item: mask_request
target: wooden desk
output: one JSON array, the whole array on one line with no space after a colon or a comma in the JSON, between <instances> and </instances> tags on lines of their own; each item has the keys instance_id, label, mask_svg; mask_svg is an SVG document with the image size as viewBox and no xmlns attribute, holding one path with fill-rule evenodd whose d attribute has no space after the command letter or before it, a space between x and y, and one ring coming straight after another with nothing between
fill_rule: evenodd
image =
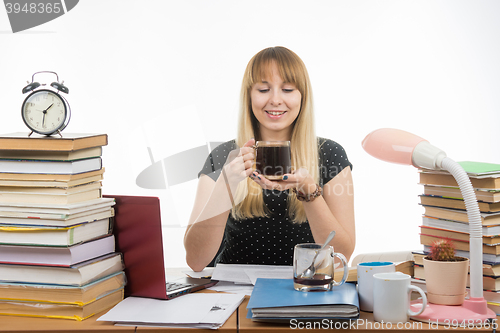
<instances>
[{"instance_id":1,"label":"wooden desk","mask_svg":"<svg viewBox=\"0 0 500 333\"><path fill-rule=\"evenodd\" d=\"M372 313L361 312L359 320L352 323L346 322L342 324L338 322L336 327L334 322L327 321L319 322L316 327L312 326L308 327L304 324L280 324L256 322L246 318L247 312L246 308L249 298L247 296L240 306L219 330L224 333L243 333L292 332L302 331L313 332L324 332L328 329L341 329L347 331L369 331L386 332L398 330L425 332L448 331L463 331L463 328L455 328L412 321L405 323L403 327L399 329L395 324L391 327L375 322ZM189 331L202 333L215 332L212 330L164 328L115 326L111 323L95 321L106 312L103 312L81 322L59 319L35 318L8 316L0 316L0 332L17 333L48 332L63 333L75 332L79 333L90 332L94 333L131 332L147 332L184 333ZM483 328L473 330L483 332L492 332L492 329Z\"/></svg>"},{"instance_id":2,"label":"wooden desk","mask_svg":"<svg viewBox=\"0 0 500 333\"><path fill-rule=\"evenodd\" d=\"M95 320L107 311L101 313L80 322L72 320L62 319L37 318L10 316L0 316L0 331L3 332L22 333L43 332L54 332L58 333L75 332L95 332L99 333L122 332L135 332L135 327L121 327L115 326L111 323L107 322L98 322Z\"/></svg>"},{"instance_id":3,"label":"wooden desk","mask_svg":"<svg viewBox=\"0 0 500 333\"><path fill-rule=\"evenodd\" d=\"M238 311L239 321L239 332L241 333L294 332L301 331L308 332L325 332L329 330L341 329L343 331L375 331L379 332L400 331L434 332L439 331L462 331L470 329L460 327L456 328L414 321L400 324L402 327L397 327L397 324L387 324L383 325L373 320L373 314L361 311L359 319L352 322L336 322L327 320L316 322L316 327L312 322L298 324L298 322L282 323L274 323L256 322L246 318L247 314L246 306L249 300L248 296L240 306ZM473 329L474 332L491 332L494 330L483 327Z\"/></svg>"},{"instance_id":4,"label":"wooden desk","mask_svg":"<svg viewBox=\"0 0 500 333\"><path fill-rule=\"evenodd\" d=\"M190 332L209 333L214 333L214 330L190 329L161 328L151 327L115 326L110 322L95 321L101 316L107 312L105 311L80 322L71 320L61 319L36 318L9 316L0 316L0 332L13 333L31 333L36 332L45 333L83 333L87 332L98 333L111 333L116 332L120 333L131 332L164 332L173 333L178 332L183 333ZM222 327L218 331L225 333L237 333L237 311L235 311Z\"/></svg>"}]
</instances>

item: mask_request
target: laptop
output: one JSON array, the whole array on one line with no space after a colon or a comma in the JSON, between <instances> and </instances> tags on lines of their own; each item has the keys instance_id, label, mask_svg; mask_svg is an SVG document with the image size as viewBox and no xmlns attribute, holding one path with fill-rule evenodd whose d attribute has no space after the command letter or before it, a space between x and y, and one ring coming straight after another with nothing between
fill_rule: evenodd
<instances>
[{"instance_id":1,"label":"laptop","mask_svg":"<svg viewBox=\"0 0 500 333\"><path fill-rule=\"evenodd\" d=\"M171 279L166 279L164 263L160 206L159 197L112 195L103 195L103 197L114 198L116 203L114 207L115 212L113 230L116 241L116 251L123 253L124 269L127 279L127 283L125 287L125 296L133 296L160 299L170 299L215 285L218 281L214 280L185 277L179 277Z\"/></svg>"}]
</instances>

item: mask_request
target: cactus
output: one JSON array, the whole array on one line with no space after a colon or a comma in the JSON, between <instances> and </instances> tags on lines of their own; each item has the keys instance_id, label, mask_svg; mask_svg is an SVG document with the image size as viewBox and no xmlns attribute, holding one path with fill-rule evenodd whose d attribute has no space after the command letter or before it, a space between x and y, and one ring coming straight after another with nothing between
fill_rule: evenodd
<instances>
[{"instance_id":1,"label":"cactus","mask_svg":"<svg viewBox=\"0 0 500 333\"><path fill-rule=\"evenodd\" d=\"M443 238L445 239L440 239L436 241L432 244L429 256L430 260L441 261L456 261L457 259L455 256L455 248L453 242L449 239Z\"/></svg>"}]
</instances>

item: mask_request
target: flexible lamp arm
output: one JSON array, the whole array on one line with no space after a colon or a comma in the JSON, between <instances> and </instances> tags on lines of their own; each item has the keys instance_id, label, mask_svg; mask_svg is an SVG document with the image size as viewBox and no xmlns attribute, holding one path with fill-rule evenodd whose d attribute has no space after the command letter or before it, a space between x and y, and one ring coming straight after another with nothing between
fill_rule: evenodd
<instances>
[{"instance_id":1,"label":"flexible lamp arm","mask_svg":"<svg viewBox=\"0 0 500 333\"><path fill-rule=\"evenodd\" d=\"M447 157L442 160L442 168L452 174L458 185L465 203L469 222L469 228L470 238L469 242L470 262L470 298L476 298L483 297L483 283L482 262L483 256L482 241L482 222L479 208L473 187L467 174L461 166L450 158Z\"/></svg>"},{"instance_id":2,"label":"flexible lamp arm","mask_svg":"<svg viewBox=\"0 0 500 333\"><path fill-rule=\"evenodd\" d=\"M446 153L438 148L434 147L426 140L411 133L396 129L386 128L382 128L374 131L367 135L362 144L363 148L371 155L379 159L389 162L410 165L436 170L443 169L449 172L455 178L463 196L469 220L470 245L470 294L471 298L476 298L483 297L482 263L482 223L479 209L473 187L468 176L462 167L450 158L446 157Z\"/></svg>"}]
</instances>

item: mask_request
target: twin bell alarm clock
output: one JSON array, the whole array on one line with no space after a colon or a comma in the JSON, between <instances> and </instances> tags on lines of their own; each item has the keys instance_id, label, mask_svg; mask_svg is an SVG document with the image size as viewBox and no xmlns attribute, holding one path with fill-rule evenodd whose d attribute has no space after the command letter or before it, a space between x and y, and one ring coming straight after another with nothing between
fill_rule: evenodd
<instances>
[{"instance_id":1,"label":"twin bell alarm clock","mask_svg":"<svg viewBox=\"0 0 500 333\"><path fill-rule=\"evenodd\" d=\"M62 136L61 132L68 125L71 115L70 107L67 101L60 93L69 94L69 89L63 83L59 83L58 75L54 72L43 71L34 73L32 77L32 82L23 88L23 94L30 93L25 99L22 105L22 118L27 127L31 130L30 137L33 132L48 136L55 134ZM47 73L56 75L57 81L53 82L48 86L34 81L34 76L41 73Z\"/></svg>"}]
</instances>

